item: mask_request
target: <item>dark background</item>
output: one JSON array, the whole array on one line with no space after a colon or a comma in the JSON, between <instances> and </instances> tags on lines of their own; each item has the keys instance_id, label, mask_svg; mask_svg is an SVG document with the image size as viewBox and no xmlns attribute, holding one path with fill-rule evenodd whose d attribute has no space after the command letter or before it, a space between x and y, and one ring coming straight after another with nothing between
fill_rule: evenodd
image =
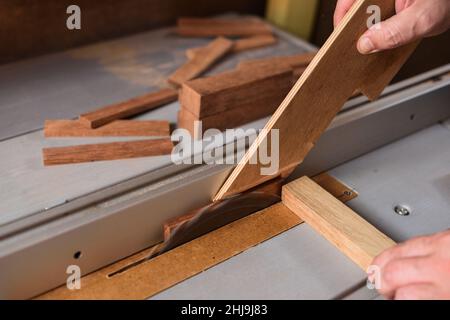
<instances>
[{"instance_id":1,"label":"dark background","mask_svg":"<svg viewBox=\"0 0 450 320\"><path fill-rule=\"evenodd\" d=\"M98 41L127 35L155 28L174 24L178 16L204 16L230 12L254 14L264 16L266 4L266 0L106 0L0 0L0 64L47 53L54 52ZM396 79L403 79L445 64L450 63L450 31L441 36L424 40L413 56L403 68ZM318 46L322 45L333 30L332 18L336 0L321 0L315 30L310 41ZM71 4L78 4L82 9L82 30L74 32L66 29L66 8Z\"/></svg>"}]
</instances>

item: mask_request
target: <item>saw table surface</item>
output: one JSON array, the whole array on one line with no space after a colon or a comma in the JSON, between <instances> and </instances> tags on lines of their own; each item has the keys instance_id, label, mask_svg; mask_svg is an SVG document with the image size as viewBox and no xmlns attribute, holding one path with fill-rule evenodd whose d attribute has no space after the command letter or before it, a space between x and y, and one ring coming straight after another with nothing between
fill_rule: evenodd
<instances>
[{"instance_id":1,"label":"saw table surface","mask_svg":"<svg viewBox=\"0 0 450 320\"><path fill-rule=\"evenodd\" d=\"M357 191L360 195L346 204L369 222L397 242L401 242L416 236L430 234L450 228L450 121L448 124L436 125L416 133L335 168L330 173ZM377 292L366 288L366 277L363 271L342 253L305 223L304 223L280 235L256 246L220 264L153 297L153 299L335 299L339 298L370 299L379 297ZM401 216L394 213L394 207L399 204L406 206L412 210L410 216Z\"/></svg>"},{"instance_id":2,"label":"saw table surface","mask_svg":"<svg viewBox=\"0 0 450 320\"><path fill-rule=\"evenodd\" d=\"M172 27L115 40L87 46L61 53L53 54L11 64L0 66L0 169L0 226L63 204L128 179L172 165L169 156L165 156L50 167L43 167L41 149L47 147L101 142L130 140L135 138L44 139L42 129L45 119L69 119L102 106L122 101L167 86L166 78L186 60L185 49L203 46L208 39L184 38L174 35ZM313 46L277 30L279 41L273 46L248 51L230 56L213 68L212 73L234 68L241 60L279 55L287 55L314 50ZM173 103L161 108L147 113L137 118L167 120L175 125L179 103ZM262 127L265 121L258 121L250 126Z\"/></svg>"}]
</instances>

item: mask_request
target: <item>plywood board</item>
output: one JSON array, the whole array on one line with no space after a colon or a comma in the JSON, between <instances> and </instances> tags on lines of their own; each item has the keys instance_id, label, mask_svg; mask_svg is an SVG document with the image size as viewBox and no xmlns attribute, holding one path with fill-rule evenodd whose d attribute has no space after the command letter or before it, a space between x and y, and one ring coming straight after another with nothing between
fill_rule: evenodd
<instances>
[{"instance_id":1,"label":"plywood board","mask_svg":"<svg viewBox=\"0 0 450 320\"><path fill-rule=\"evenodd\" d=\"M230 175L214 199L217 200L233 194L239 193L282 174L288 174L300 164L319 138L348 99L358 89L371 99L376 99L381 93L417 46L417 42L392 50L366 55L359 54L356 44L359 38L367 29L367 21L370 15L367 10L370 5L378 5L381 9L381 16L383 20L395 14L395 0L358 0L324 45L274 114L242 160ZM278 172L271 175L261 175L261 164L251 165L250 160L259 150L260 144L271 144L269 132L274 129L278 129L280 138L279 149L280 159Z\"/></svg>"}]
</instances>

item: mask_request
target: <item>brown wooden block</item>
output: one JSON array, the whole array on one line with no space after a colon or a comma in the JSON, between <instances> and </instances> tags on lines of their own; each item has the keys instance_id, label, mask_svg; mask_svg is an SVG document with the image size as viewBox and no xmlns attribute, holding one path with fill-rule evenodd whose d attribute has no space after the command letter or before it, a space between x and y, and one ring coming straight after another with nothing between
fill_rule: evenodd
<instances>
[{"instance_id":1,"label":"brown wooden block","mask_svg":"<svg viewBox=\"0 0 450 320\"><path fill-rule=\"evenodd\" d=\"M232 49L233 45L233 41L223 38L217 38L199 51L193 58L189 60L169 77L168 81L173 84L179 86L187 81L195 78L203 73L215 63Z\"/></svg>"},{"instance_id":2,"label":"brown wooden block","mask_svg":"<svg viewBox=\"0 0 450 320\"><path fill-rule=\"evenodd\" d=\"M162 89L160 91L137 97L121 103L110 105L88 113L82 114L80 117L80 122L91 128L96 128L118 119L124 119L153 109L163 105L177 100L178 96L178 91L171 89Z\"/></svg>"},{"instance_id":3,"label":"brown wooden block","mask_svg":"<svg viewBox=\"0 0 450 320\"><path fill-rule=\"evenodd\" d=\"M258 48L272 45L277 42L277 38L273 35L259 35L246 38L234 40L233 44L233 48L231 49L231 53L238 53L244 51ZM205 47L197 47L199 48L194 48L186 50L186 56L191 59Z\"/></svg>"},{"instance_id":4,"label":"brown wooden block","mask_svg":"<svg viewBox=\"0 0 450 320\"><path fill-rule=\"evenodd\" d=\"M303 177L284 186L282 193L283 204L285 205L319 233L332 243L365 271L370 265L375 257L385 250L395 245L395 242L382 233L348 207L309 178Z\"/></svg>"},{"instance_id":5,"label":"brown wooden block","mask_svg":"<svg viewBox=\"0 0 450 320\"><path fill-rule=\"evenodd\" d=\"M121 142L117 142L98 144L92 144L61 147L43 148L43 160L45 166L101 161L123 159L167 155L171 153L173 146L171 139L158 139L156 140L145 140Z\"/></svg>"},{"instance_id":6,"label":"brown wooden block","mask_svg":"<svg viewBox=\"0 0 450 320\"><path fill-rule=\"evenodd\" d=\"M193 37L233 36L240 36L245 37L257 35L263 35L272 34L272 28L266 23L259 19L253 18L225 19L203 18L180 18L178 21L178 25L176 31L179 35Z\"/></svg>"},{"instance_id":7,"label":"brown wooden block","mask_svg":"<svg viewBox=\"0 0 450 320\"><path fill-rule=\"evenodd\" d=\"M170 125L168 121L144 120L134 121L136 120L116 120L96 129L88 128L78 120L46 120L44 127L44 136L48 138L53 137L102 137L111 136L115 137L132 136L157 136L161 137L170 135Z\"/></svg>"},{"instance_id":8,"label":"brown wooden block","mask_svg":"<svg viewBox=\"0 0 450 320\"><path fill-rule=\"evenodd\" d=\"M292 81L293 73L291 68L278 65L267 65L254 68L240 69L190 81L184 84L181 90L179 99L181 106L200 119L235 109L241 109L251 113L246 118L250 120L258 118L252 117L252 113L263 114L268 114L264 110L270 110L269 113L273 112L275 104L279 104L292 87ZM234 112L241 113L240 117L246 116L242 112L236 111Z\"/></svg>"}]
</instances>

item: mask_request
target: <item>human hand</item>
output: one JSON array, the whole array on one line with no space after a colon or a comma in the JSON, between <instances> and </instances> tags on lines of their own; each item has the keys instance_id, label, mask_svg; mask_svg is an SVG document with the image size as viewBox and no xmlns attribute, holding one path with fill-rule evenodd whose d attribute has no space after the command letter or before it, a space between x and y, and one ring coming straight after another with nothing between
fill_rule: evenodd
<instances>
[{"instance_id":1,"label":"human hand","mask_svg":"<svg viewBox=\"0 0 450 320\"><path fill-rule=\"evenodd\" d=\"M372 265L377 265L380 269L380 287L379 291L386 299L407 300L411 300L450 299L450 229L448 231L429 236L416 238L396 246L387 250L374 259Z\"/></svg>"},{"instance_id":2,"label":"human hand","mask_svg":"<svg viewBox=\"0 0 450 320\"><path fill-rule=\"evenodd\" d=\"M367 54L384 50L398 47L422 38L437 35L444 32L450 28L450 0L396 0L395 4L396 10L396 15L370 28L359 40L357 46L360 53ZM336 27L352 6L358 0L338 0L334 16L334 24Z\"/></svg>"}]
</instances>

